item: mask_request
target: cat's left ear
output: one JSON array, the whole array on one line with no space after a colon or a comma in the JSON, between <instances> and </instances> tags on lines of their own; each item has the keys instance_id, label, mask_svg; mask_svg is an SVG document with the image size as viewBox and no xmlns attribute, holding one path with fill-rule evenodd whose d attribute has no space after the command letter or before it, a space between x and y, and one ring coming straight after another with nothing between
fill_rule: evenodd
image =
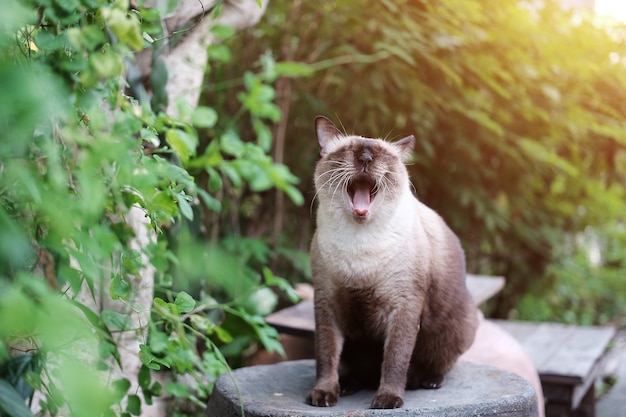
<instances>
[{"instance_id":1,"label":"cat's left ear","mask_svg":"<svg viewBox=\"0 0 626 417\"><path fill-rule=\"evenodd\" d=\"M323 116L317 116L315 119L315 128L318 141L320 148L320 156L324 157L327 152L326 149L327 144L334 138L338 136L342 136L342 134L332 122L327 118Z\"/></svg>"},{"instance_id":2,"label":"cat's left ear","mask_svg":"<svg viewBox=\"0 0 626 417\"><path fill-rule=\"evenodd\" d=\"M415 138L412 134L398 141L393 143L393 144L399 152L400 157L403 162L407 162L410 158L415 144Z\"/></svg>"}]
</instances>

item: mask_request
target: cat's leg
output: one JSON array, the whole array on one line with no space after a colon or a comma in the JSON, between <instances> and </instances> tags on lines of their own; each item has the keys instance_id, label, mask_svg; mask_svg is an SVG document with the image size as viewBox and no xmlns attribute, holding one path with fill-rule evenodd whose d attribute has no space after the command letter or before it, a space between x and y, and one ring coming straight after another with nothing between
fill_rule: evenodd
<instances>
[{"instance_id":1,"label":"cat's leg","mask_svg":"<svg viewBox=\"0 0 626 417\"><path fill-rule=\"evenodd\" d=\"M387 332L386 340L384 346L383 361L381 369L381 378L379 387L371 404L371 408L382 409L398 408L404 405L403 397L405 389L407 377L407 373L411 359L419 327L419 320L412 315L410 311L398 311L394 316L401 319L391 320Z\"/></svg>"},{"instance_id":2,"label":"cat's leg","mask_svg":"<svg viewBox=\"0 0 626 417\"><path fill-rule=\"evenodd\" d=\"M421 388L428 389L439 389L443 384L446 371L443 370L447 368L443 365L434 365L430 363L413 362L409 370L407 378L406 389L413 390Z\"/></svg>"},{"instance_id":3,"label":"cat's leg","mask_svg":"<svg viewBox=\"0 0 626 417\"><path fill-rule=\"evenodd\" d=\"M316 292L315 307L315 318L316 322L315 341L316 371L316 383L314 387L308 394L305 401L310 405L324 407L333 406L337 403L339 395L339 377L338 372L339 362L343 341L343 337L334 319L334 316L325 298Z\"/></svg>"},{"instance_id":4,"label":"cat's leg","mask_svg":"<svg viewBox=\"0 0 626 417\"><path fill-rule=\"evenodd\" d=\"M458 331L458 324L454 326L439 322L429 327L423 327L416 343L407 378L406 389L412 389L424 388L429 389L437 389L442 386L445 375L454 365L463 352L467 350L473 341L476 326L474 317L476 314L472 306L468 307L467 319L462 324L465 331Z\"/></svg>"},{"instance_id":5,"label":"cat's leg","mask_svg":"<svg viewBox=\"0 0 626 417\"><path fill-rule=\"evenodd\" d=\"M420 388L431 389L437 389L442 386L445 374L451 368L459 354L456 353L458 349L454 349L450 340L435 332L430 332L426 329L422 329L419 338L416 343L411 364L408 371L406 388L411 390Z\"/></svg>"},{"instance_id":6,"label":"cat's leg","mask_svg":"<svg viewBox=\"0 0 626 417\"><path fill-rule=\"evenodd\" d=\"M420 388L433 389L437 389L441 387L446 373L451 369L462 352L462 348L458 339L453 335L448 333L446 328L442 326L439 330L426 328L422 328L418 339L415 345L413 356L407 377L406 389L416 389Z\"/></svg>"}]
</instances>

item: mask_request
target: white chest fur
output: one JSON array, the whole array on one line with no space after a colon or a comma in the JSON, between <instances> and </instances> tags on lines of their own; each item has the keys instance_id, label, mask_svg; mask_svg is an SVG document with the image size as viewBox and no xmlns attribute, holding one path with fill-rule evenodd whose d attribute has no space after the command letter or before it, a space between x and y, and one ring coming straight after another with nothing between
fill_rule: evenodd
<instances>
[{"instance_id":1,"label":"white chest fur","mask_svg":"<svg viewBox=\"0 0 626 417\"><path fill-rule=\"evenodd\" d=\"M428 256L418 238L419 234L423 234L419 213L419 202L408 192L399 199L394 209L377 214L376 218L368 222L360 223L344 215L319 212L317 235L319 253L325 264L331 268L333 272L331 279L338 280L337 284L355 286L370 285L374 279L378 282L392 275L401 280L406 270L412 268L418 257Z\"/></svg>"}]
</instances>

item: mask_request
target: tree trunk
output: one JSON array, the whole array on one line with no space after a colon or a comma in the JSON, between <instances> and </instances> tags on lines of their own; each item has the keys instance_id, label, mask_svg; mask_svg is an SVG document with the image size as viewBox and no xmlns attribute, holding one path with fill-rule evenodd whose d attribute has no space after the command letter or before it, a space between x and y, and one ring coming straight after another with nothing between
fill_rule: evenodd
<instances>
[{"instance_id":1,"label":"tree trunk","mask_svg":"<svg viewBox=\"0 0 626 417\"><path fill-rule=\"evenodd\" d=\"M181 0L179 5L174 14L166 17L163 25L166 37L192 22L199 21L185 33L183 39L170 49L159 56L164 60L168 75L166 90L168 99L167 113L174 116L177 111L176 104L178 100L183 99L193 107L197 106L208 60L207 46L218 42L209 30L216 24L230 26L238 31L257 24L265 11L268 0L263 0L261 6L254 0L231 0L224 3L222 12L215 20L211 16L211 10L217 2L213 0L205 2L197 0ZM153 65L152 50L146 50L137 55L137 62L141 73L144 78L149 76ZM145 4L149 7L156 7L156 0L150 0Z\"/></svg>"}]
</instances>

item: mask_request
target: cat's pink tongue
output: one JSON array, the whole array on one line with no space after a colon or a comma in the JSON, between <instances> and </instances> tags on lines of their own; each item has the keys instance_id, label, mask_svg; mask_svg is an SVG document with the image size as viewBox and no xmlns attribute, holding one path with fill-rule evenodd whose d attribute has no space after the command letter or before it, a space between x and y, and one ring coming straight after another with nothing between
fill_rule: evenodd
<instances>
[{"instance_id":1,"label":"cat's pink tongue","mask_svg":"<svg viewBox=\"0 0 626 417\"><path fill-rule=\"evenodd\" d=\"M362 183L358 183L355 187L353 199L353 212L360 216L364 216L368 214L370 203L370 188L368 184Z\"/></svg>"}]
</instances>

